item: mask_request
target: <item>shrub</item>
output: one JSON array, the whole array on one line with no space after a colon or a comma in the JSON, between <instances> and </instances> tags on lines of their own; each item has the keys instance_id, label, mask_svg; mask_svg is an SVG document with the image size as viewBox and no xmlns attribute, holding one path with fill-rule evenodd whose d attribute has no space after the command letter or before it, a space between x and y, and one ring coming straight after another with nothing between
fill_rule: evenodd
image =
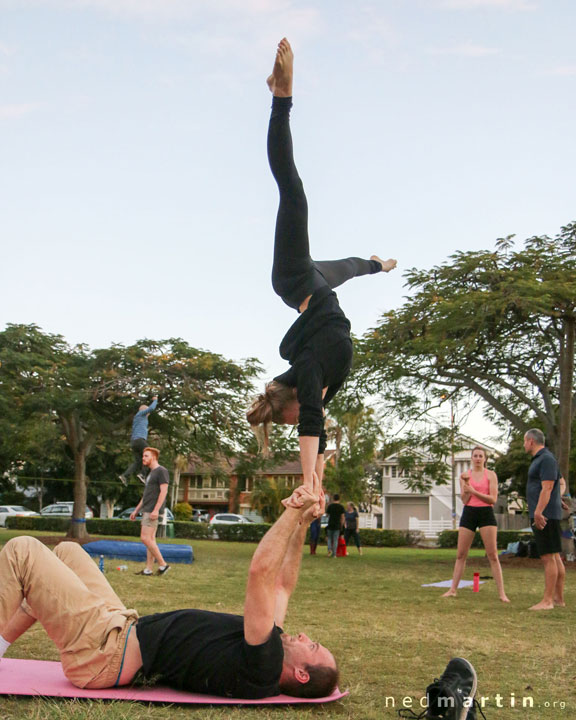
<instances>
[{"instance_id":1,"label":"shrub","mask_svg":"<svg viewBox=\"0 0 576 720\"><path fill-rule=\"evenodd\" d=\"M231 525L221 524L216 524L209 526L209 532L216 532L219 540L229 541L250 542L259 542L271 526L268 524L246 523L236 523Z\"/></svg>"},{"instance_id":2,"label":"shrub","mask_svg":"<svg viewBox=\"0 0 576 720\"><path fill-rule=\"evenodd\" d=\"M32 517L14 517L8 516L6 519L6 527L10 529L21 530L30 530L51 531L59 533L67 533L71 521L67 518Z\"/></svg>"},{"instance_id":3,"label":"shrub","mask_svg":"<svg viewBox=\"0 0 576 720\"><path fill-rule=\"evenodd\" d=\"M210 526L206 523L194 522L174 521L174 538L201 539L209 539L211 536Z\"/></svg>"},{"instance_id":4,"label":"shrub","mask_svg":"<svg viewBox=\"0 0 576 720\"><path fill-rule=\"evenodd\" d=\"M183 521L185 522L190 521L192 514L192 507L189 503L185 502L181 502L174 505L173 510L174 517L176 521Z\"/></svg>"}]
</instances>

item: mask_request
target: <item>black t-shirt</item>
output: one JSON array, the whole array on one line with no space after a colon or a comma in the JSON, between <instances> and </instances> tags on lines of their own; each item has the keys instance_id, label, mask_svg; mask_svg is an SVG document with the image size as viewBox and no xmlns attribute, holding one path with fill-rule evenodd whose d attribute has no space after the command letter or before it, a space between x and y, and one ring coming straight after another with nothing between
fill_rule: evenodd
<instances>
[{"instance_id":1,"label":"black t-shirt","mask_svg":"<svg viewBox=\"0 0 576 720\"><path fill-rule=\"evenodd\" d=\"M160 465L150 472L147 477L146 482L145 489L143 494L141 510L143 513L153 511L159 496L161 485L169 483L169 471L164 467ZM159 511L162 512L165 507L165 501Z\"/></svg>"},{"instance_id":2,"label":"black t-shirt","mask_svg":"<svg viewBox=\"0 0 576 720\"><path fill-rule=\"evenodd\" d=\"M326 509L326 512L329 516L327 528L329 530L336 530L341 528L341 516L345 513L345 509L341 504L336 502L337 503L330 503Z\"/></svg>"},{"instance_id":3,"label":"black t-shirt","mask_svg":"<svg viewBox=\"0 0 576 720\"><path fill-rule=\"evenodd\" d=\"M353 352L350 336L350 323L340 308L336 294L327 286L316 291L311 297L308 307L292 325L280 344L280 355L291 363L291 369L274 379L285 386L297 388L297 398L300 404L298 431L299 435L320 437L320 452L324 452L325 444L323 409L341 387L351 368ZM322 398L323 387L327 387L326 396Z\"/></svg>"},{"instance_id":4,"label":"black t-shirt","mask_svg":"<svg viewBox=\"0 0 576 720\"><path fill-rule=\"evenodd\" d=\"M560 520L562 516L562 512L559 480L561 476L556 458L547 448L543 448L533 456L528 473L528 479L526 493L526 497L529 508L529 514L532 519L538 503L543 481L553 481L554 485L552 491L549 502L543 512L544 516L548 519Z\"/></svg>"},{"instance_id":5,"label":"black t-shirt","mask_svg":"<svg viewBox=\"0 0 576 720\"><path fill-rule=\"evenodd\" d=\"M179 610L146 616L139 619L136 628L143 661L143 672L147 678L158 677L158 681L183 690L226 697L257 699L280 694L279 681L282 670L284 653L280 636L283 631L275 626L267 642L256 646L247 644L244 638L244 616L200 610Z\"/></svg>"}]
</instances>

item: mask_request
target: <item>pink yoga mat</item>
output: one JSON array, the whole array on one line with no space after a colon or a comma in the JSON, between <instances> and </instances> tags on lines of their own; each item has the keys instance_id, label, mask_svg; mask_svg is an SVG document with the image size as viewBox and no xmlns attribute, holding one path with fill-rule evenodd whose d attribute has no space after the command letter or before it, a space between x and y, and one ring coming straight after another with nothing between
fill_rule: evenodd
<instances>
[{"instance_id":1,"label":"pink yoga mat","mask_svg":"<svg viewBox=\"0 0 576 720\"><path fill-rule=\"evenodd\" d=\"M331 702L346 696L349 692L341 692L337 689L329 696L324 698L310 699L297 698L284 695L279 695L258 700L226 698L215 696L190 693L160 686L137 688L126 687L106 689L80 689L71 684L64 676L60 662L43 661L5 658L0 661L0 695L13 695L120 700L147 702L202 704L277 704L322 703Z\"/></svg>"}]
</instances>

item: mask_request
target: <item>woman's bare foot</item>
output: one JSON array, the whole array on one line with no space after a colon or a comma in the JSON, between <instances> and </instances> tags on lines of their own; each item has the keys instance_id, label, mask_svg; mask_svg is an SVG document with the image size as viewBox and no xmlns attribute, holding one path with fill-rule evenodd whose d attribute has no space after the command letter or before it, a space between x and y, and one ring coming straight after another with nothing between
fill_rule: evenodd
<instances>
[{"instance_id":1,"label":"woman's bare foot","mask_svg":"<svg viewBox=\"0 0 576 720\"><path fill-rule=\"evenodd\" d=\"M279 97L292 97L293 63L294 56L290 45L286 38L283 38L278 45L278 48L272 73L267 79L267 83L274 96Z\"/></svg>"},{"instance_id":2,"label":"woman's bare foot","mask_svg":"<svg viewBox=\"0 0 576 720\"><path fill-rule=\"evenodd\" d=\"M369 259L379 262L382 267L382 272L388 272L397 267L397 259L389 259L384 261L377 256L373 254Z\"/></svg>"},{"instance_id":3,"label":"woman's bare foot","mask_svg":"<svg viewBox=\"0 0 576 720\"><path fill-rule=\"evenodd\" d=\"M455 597L457 596L457 592L454 590L451 589L449 590L440 597Z\"/></svg>"},{"instance_id":4,"label":"woman's bare foot","mask_svg":"<svg viewBox=\"0 0 576 720\"><path fill-rule=\"evenodd\" d=\"M537 611L542 610L553 610L554 608L554 604L549 602L541 601L541 602L529 608L529 610Z\"/></svg>"},{"instance_id":5,"label":"woman's bare foot","mask_svg":"<svg viewBox=\"0 0 576 720\"><path fill-rule=\"evenodd\" d=\"M500 597L500 600L505 603L510 603L510 602L509 598L505 595Z\"/></svg>"}]
</instances>

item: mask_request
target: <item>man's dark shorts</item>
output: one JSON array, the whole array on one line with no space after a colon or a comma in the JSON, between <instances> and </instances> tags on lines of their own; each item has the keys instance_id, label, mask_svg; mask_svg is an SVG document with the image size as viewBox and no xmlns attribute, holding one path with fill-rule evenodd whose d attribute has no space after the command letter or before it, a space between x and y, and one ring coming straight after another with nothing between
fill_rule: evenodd
<instances>
[{"instance_id":1,"label":"man's dark shorts","mask_svg":"<svg viewBox=\"0 0 576 720\"><path fill-rule=\"evenodd\" d=\"M540 556L548 554L560 553L562 548L561 543L561 534L560 521L548 519L546 525L543 530L536 528L532 518L531 525L535 542Z\"/></svg>"}]
</instances>

